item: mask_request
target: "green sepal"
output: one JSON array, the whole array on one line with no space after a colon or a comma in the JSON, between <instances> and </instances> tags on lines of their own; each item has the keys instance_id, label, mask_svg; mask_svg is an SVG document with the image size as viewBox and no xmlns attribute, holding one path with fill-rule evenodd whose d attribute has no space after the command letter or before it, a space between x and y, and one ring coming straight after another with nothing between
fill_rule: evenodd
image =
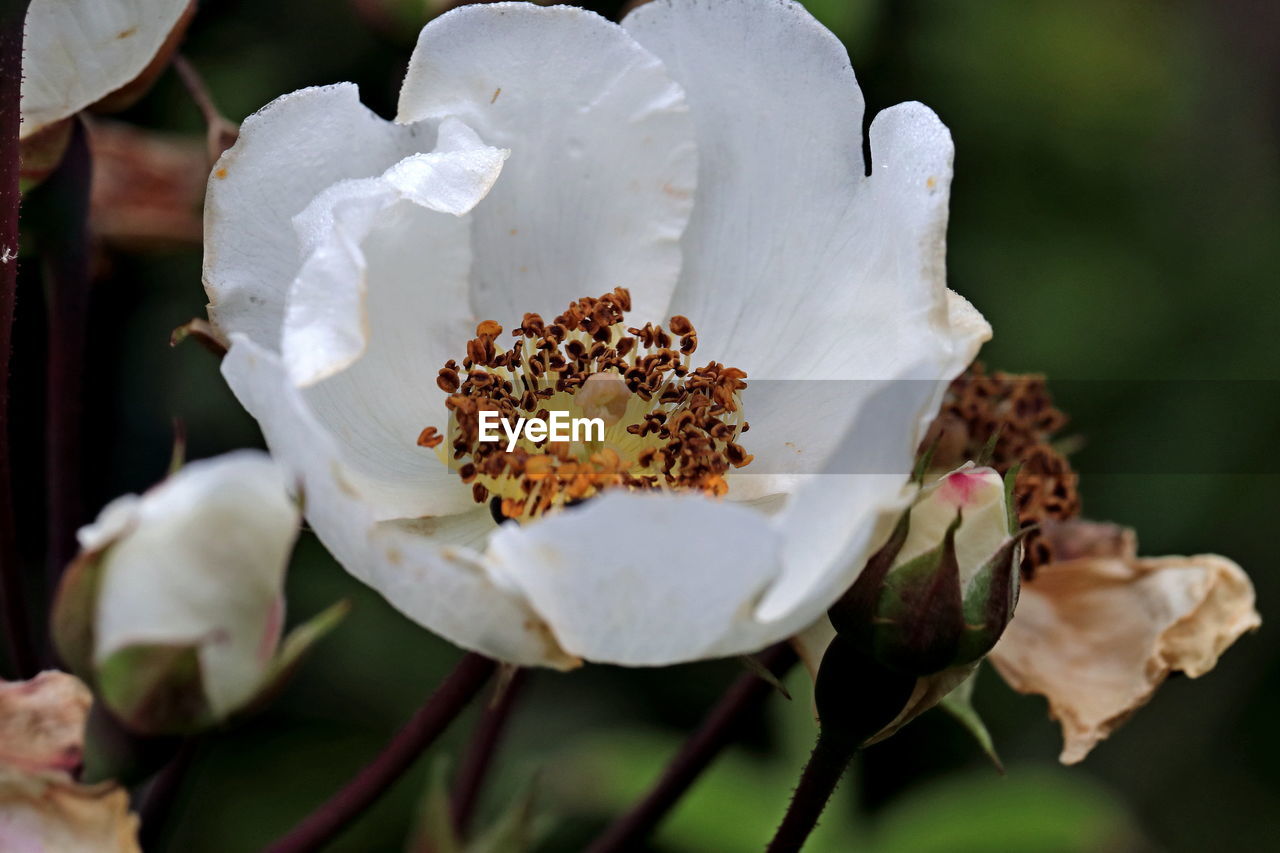
<instances>
[{"instance_id":1,"label":"green sepal","mask_svg":"<svg viewBox=\"0 0 1280 853\"><path fill-rule=\"evenodd\" d=\"M350 602L344 599L337 602L293 629L284 639L276 655L269 665L258 692L245 705L234 712L233 716L239 718L253 714L274 699L288 682L306 655L318 641L337 627L351 610Z\"/></svg>"},{"instance_id":2,"label":"green sepal","mask_svg":"<svg viewBox=\"0 0 1280 853\"><path fill-rule=\"evenodd\" d=\"M917 457L911 478L911 482L918 487L923 488L926 475L931 466L942 436L940 434Z\"/></svg>"},{"instance_id":3,"label":"green sepal","mask_svg":"<svg viewBox=\"0 0 1280 853\"><path fill-rule=\"evenodd\" d=\"M150 735L188 734L208 727L216 722L204 692L198 645L142 645L125 647L109 656L97 669L97 688L102 701L123 726L133 732Z\"/></svg>"},{"instance_id":4,"label":"green sepal","mask_svg":"<svg viewBox=\"0 0 1280 853\"><path fill-rule=\"evenodd\" d=\"M994 457L996 448L1002 432L1002 424L995 429L978 454L975 463L978 467L989 467Z\"/></svg>"},{"instance_id":5,"label":"green sepal","mask_svg":"<svg viewBox=\"0 0 1280 853\"><path fill-rule=\"evenodd\" d=\"M837 633L859 636L866 630L875 614L885 581L907 538L910 528L911 507L907 507L903 512L886 542L868 560L855 582L828 611L828 616Z\"/></svg>"},{"instance_id":6,"label":"green sepal","mask_svg":"<svg viewBox=\"0 0 1280 853\"><path fill-rule=\"evenodd\" d=\"M1016 480L1022 466L1021 461L1010 467L1004 476L1003 480L1005 505L1007 513L1008 532L1012 536L1019 528L1019 521L1015 495Z\"/></svg>"},{"instance_id":7,"label":"green sepal","mask_svg":"<svg viewBox=\"0 0 1280 853\"><path fill-rule=\"evenodd\" d=\"M985 724L973 706L972 701L978 670L976 670L940 701L939 706L957 720L971 735L1002 776L1006 772L994 746L994 742Z\"/></svg>"},{"instance_id":8,"label":"green sepal","mask_svg":"<svg viewBox=\"0 0 1280 853\"><path fill-rule=\"evenodd\" d=\"M50 618L50 631L55 649L65 667L91 685L95 683L93 670L94 632L95 617L103 567L103 551L80 554L64 571L55 596Z\"/></svg>"},{"instance_id":9,"label":"green sepal","mask_svg":"<svg viewBox=\"0 0 1280 853\"><path fill-rule=\"evenodd\" d=\"M791 700L792 696L780 678L776 675L754 655L741 655L739 659L743 666L750 672L768 684L787 700Z\"/></svg>"},{"instance_id":10,"label":"green sepal","mask_svg":"<svg viewBox=\"0 0 1280 853\"><path fill-rule=\"evenodd\" d=\"M984 656L994 647L1013 616L1020 590L1021 545L1030 528L1010 538L981 568L970 583L963 608L965 626L957 651L955 665L971 662Z\"/></svg>"},{"instance_id":11,"label":"green sepal","mask_svg":"<svg viewBox=\"0 0 1280 853\"><path fill-rule=\"evenodd\" d=\"M952 665L965 627L958 561L955 548L955 535L962 522L962 515L958 513L947 529L939 546L897 567L885 578L873 617L866 625L863 645L866 652L885 665L916 676L931 674Z\"/></svg>"}]
</instances>

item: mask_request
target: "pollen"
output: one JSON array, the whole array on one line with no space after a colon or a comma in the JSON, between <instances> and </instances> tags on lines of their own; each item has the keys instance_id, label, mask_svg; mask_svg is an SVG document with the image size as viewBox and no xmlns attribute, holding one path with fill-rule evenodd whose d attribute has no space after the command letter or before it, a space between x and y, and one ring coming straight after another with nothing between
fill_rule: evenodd
<instances>
[{"instance_id":1,"label":"pollen","mask_svg":"<svg viewBox=\"0 0 1280 853\"><path fill-rule=\"evenodd\" d=\"M729 491L725 474L749 464L753 458L739 442L749 426L742 416L741 393L746 387L746 372L713 361L694 368L691 360L698 346L697 332L688 318L674 315L664 326L627 327L624 319L632 303L628 290L619 288L598 298L586 297L573 302L551 322L529 312L511 333L511 346L500 345L503 327L490 319L479 324L460 361L451 359L439 369L435 384L445 395L450 421L446 434L429 425L419 434L417 445L435 450L470 487L476 503L488 503L496 519L526 521L581 502L609 489L640 491L692 491L718 497ZM518 439L514 447L480 439L481 412L494 412L510 423L522 418L547 418L552 411L603 421L603 434L573 441Z\"/></svg>"}]
</instances>

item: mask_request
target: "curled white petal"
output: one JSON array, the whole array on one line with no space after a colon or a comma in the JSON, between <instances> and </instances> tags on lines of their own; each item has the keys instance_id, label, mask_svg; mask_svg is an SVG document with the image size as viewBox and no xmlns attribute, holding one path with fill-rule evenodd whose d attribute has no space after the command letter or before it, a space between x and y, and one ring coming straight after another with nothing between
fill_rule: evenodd
<instances>
[{"instance_id":1,"label":"curled white petal","mask_svg":"<svg viewBox=\"0 0 1280 853\"><path fill-rule=\"evenodd\" d=\"M669 78L660 61L617 26L591 12L564 6L542 8L522 2L462 7L430 22L422 31L402 87L397 121L408 122L455 116L489 144L511 149L512 155L489 200L474 212L475 265L471 302L478 316L511 325L531 310L555 317L570 300L622 286L631 288L637 318L659 319L666 308L680 268L680 237L693 207L697 162L691 119L681 89Z\"/></svg>"},{"instance_id":2,"label":"curled white petal","mask_svg":"<svg viewBox=\"0 0 1280 853\"><path fill-rule=\"evenodd\" d=\"M366 300L368 263L363 245L389 207L405 201L440 215L459 217L469 212L492 188L510 151L487 147L455 119L446 119L439 130L441 141L451 149L411 155L391 166L380 177L345 181L320 193L293 221L301 243L307 253L287 298L281 347L292 381L301 386L312 385L347 368L365 352L370 331ZM425 229L465 241L460 225L433 223Z\"/></svg>"}]
</instances>

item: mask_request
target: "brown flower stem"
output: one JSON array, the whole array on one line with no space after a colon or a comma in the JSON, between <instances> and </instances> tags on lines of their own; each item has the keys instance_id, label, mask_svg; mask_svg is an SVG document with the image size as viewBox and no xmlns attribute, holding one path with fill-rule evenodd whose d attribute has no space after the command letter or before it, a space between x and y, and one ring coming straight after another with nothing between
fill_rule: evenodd
<instances>
[{"instance_id":1,"label":"brown flower stem","mask_svg":"<svg viewBox=\"0 0 1280 853\"><path fill-rule=\"evenodd\" d=\"M684 744L645 798L611 825L588 849L588 853L609 853L637 849L724 748L736 737L744 720L776 689L753 673L746 673L736 681L707 715L697 730ZM780 643L761 653L757 660L776 676L782 677L798 660L789 644Z\"/></svg>"},{"instance_id":2,"label":"brown flower stem","mask_svg":"<svg viewBox=\"0 0 1280 853\"><path fill-rule=\"evenodd\" d=\"M239 133L237 125L226 118L217 107L204 79L186 57L179 53L175 53L171 61L174 69L205 122L208 155L210 164L214 163L224 151L236 142Z\"/></svg>"},{"instance_id":3,"label":"brown flower stem","mask_svg":"<svg viewBox=\"0 0 1280 853\"><path fill-rule=\"evenodd\" d=\"M35 675L38 665L31 637L17 547L9 440L9 383L12 330L15 315L18 261L21 152L19 140L21 117L20 103L22 51L27 0L0 0L0 599L9 666L20 678Z\"/></svg>"},{"instance_id":4,"label":"brown flower stem","mask_svg":"<svg viewBox=\"0 0 1280 853\"><path fill-rule=\"evenodd\" d=\"M55 591L61 574L76 552L75 531L84 520L82 497L82 426L84 419L84 378L90 292L89 198L92 164L85 126L75 119L68 148L58 167L38 190L43 214L37 239L46 286L48 337L46 371L46 478L47 509L46 573L49 592Z\"/></svg>"},{"instance_id":5,"label":"brown flower stem","mask_svg":"<svg viewBox=\"0 0 1280 853\"><path fill-rule=\"evenodd\" d=\"M857 742L820 733L813 752L804 770L783 821L767 849L767 853L796 853L802 849L858 748Z\"/></svg>"},{"instance_id":6,"label":"brown flower stem","mask_svg":"<svg viewBox=\"0 0 1280 853\"><path fill-rule=\"evenodd\" d=\"M452 820L457 837L465 839L489 769L506 731L513 707L529 675L528 670L520 669L514 672L507 684L499 686L499 694L484 712L476 726L456 778L451 803Z\"/></svg>"},{"instance_id":7,"label":"brown flower stem","mask_svg":"<svg viewBox=\"0 0 1280 853\"><path fill-rule=\"evenodd\" d=\"M301 853L320 849L335 838L396 782L472 700L498 667L494 661L475 653L468 653L445 680L375 759L362 770L344 787L268 848L266 853Z\"/></svg>"}]
</instances>

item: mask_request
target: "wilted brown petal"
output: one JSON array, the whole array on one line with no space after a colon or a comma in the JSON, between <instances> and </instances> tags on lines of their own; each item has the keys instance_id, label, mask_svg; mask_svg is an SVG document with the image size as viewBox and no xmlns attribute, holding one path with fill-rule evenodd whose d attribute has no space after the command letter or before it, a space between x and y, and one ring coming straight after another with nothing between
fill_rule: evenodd
<instances>
[{"instance_id":1,"label":"wilted brown petal","mask_svg":"<svg viewBox=\"0 0 1280 853\"><path fill-rule=\"evenodd\" d=\"M90 142L94 160L91 200L91 223L94 234L108 242L128 248L149 248L198 244L202 235L201 207L209 169L205 147L198 138L145 131L119 122L97 121L91 125Z\"/></svg>"},{"instance_id":2,"label":"wilted brown petal","mask_svg":"<svg viewBox=\"0 0 1280 853\"><path fill-rule=\"evenodd\" d=\"M111 783L88 786L50 778L47 774L23 774L10 768L0 767L0 851L48 851L52 853L137 853L141 849L137 842L138 818L128 812L128 796L125 790Z\"/></svg>"},{"instance_id":3,"label":"wilted brown petal","mask_svg":"<svg viewBox=\"0 0 1280 853\"><path fill-rule=\"evenodd\" d=\"M29 772L58 771L69 775L82 761L85 722L92 700L91 693L83 683L72 675L55 671L46 671L27 681L17 682L0 682L0 765L7 765L15 770Z\"/></svg>"},{"instance_id":4,"label":"wilted brown petal","mask_svg":"<svg viewBox=\"0 0 1280 853\"><path fill-rule=\"evenodd\" d=\"M1160 558L1088 557L1040 566L1032 580L1024 584L1015 616L990 658L1015 691L1046 695L1052 716L1061 722L1064 738L1061 762L1076 763L1148 700L1168 675L1178 670L1194 678L1210 671L1223 651L1242 634L1260 625L1251 582L1238 564L1218 555ZM1122 536L1114 550L1128 550L1128 542Z\"/></svg>"}]
</instances>

